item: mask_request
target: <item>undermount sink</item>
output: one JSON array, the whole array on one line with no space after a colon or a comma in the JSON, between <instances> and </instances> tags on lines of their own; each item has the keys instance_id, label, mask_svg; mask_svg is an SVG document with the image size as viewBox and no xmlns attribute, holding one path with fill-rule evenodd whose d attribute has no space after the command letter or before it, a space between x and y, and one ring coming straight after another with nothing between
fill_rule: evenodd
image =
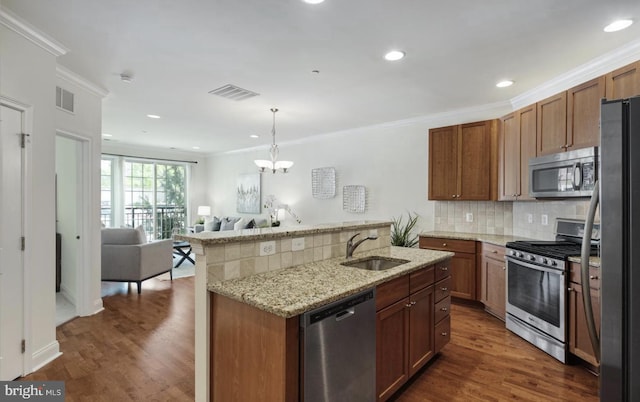
<instances>
[{"instance_id":1,"label":"undermount sink","mask_svg":"<svg viewBox=\"0 0 640 402\"><path fill-rule=\"evenodd\" d=\"M368 270L373 271L381 271L385 270L410 262L409 260L400 259L378 256L373 256L344 262L340 265L356 268Z\"/></svg>"}]
</instances>

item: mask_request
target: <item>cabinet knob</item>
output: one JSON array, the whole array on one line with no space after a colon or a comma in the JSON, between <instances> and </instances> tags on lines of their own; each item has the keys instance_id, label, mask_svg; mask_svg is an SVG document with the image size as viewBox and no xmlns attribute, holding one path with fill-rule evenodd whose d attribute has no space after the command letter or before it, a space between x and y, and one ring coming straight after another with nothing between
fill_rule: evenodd
<instances>
[{"instance_id":1,"label":"cabinet knob","mask_svg":"<svg viewBox=\"0 0 640 402\"><path fill-rule=\"evenodd\" d=\"M443 243L442 246L445 247L447 246L447 243Z\"/></svg>"},{"instance_id":2,"label":"cabinet knob","mask_svg":"<svg viewBox=\"0 0 640 402\"><path fill-rule=\"evenodd\" d=\"M504 270L506 270L506 267L504 266L501 268Z\"/></svg>"},{"instance_id":3,"label":"cabinet knob","mask_svg":"<svg viewBox=\"0 0 640 402\"><path fill-rule=\"evenodd\" d=\"M410 302L411 306L415 305L417 302L416 301L412 301Z\"/></svg>"},{"instance_id":4,"label":"cabinet knob","mask_svg":"<svg viewBox=\"0 0 640 402\"><path fill-rule=\"evenodd\" d=\"M498 253L497 250L491 250L491 253L496 254Z\"/></svg>"},{"instance_id":5,"label":"cabinet knob","mask_svg":"<svg viewBox=\"0 0 640 402\"><path fill-rule=\"evenodd\" d=\"M447 336L448 334L448 332L442 332L441 335L443 336Z\"/></svg>"},{"instance_id":6,"label":"cabinet knob","mask_svg":"<svg viewBox=\"0 0 640 402\"><path fill-rule=\"evenodd\" d=\"M405 304L405 307L410 308L411 307L411 303L407 303L409 304Z\"/></svg>"},{"instance_id":7,"label":"cabinet knob","mask_svg":"<svg viewBox=\"0 0 640 402\"><path fill-rule=\"evenodd\" d=\"M447 307L443 307L442 306L441 311L446 311L449 309Z\"/></svg>"},{"instance_id":8,"label":"cabinet knob","mask_svg":"<svg viewBox=\"0 0 640 402\"><path fill-rule=\"evenodd\" d=\"M439 268L443 271L447 271L448 269L448 267L441 267Z\"/></svg>"},{"instance_id":9,"label":"cabinet knob","mask_svg":"<svg viewBox=\"0 0 640 402\"><path fill-rule=\"evenodd\" d=\"M567 292L571 292L574 290L570 287L566 289L569 291Z\"/></svg>"},{"instance_id":10,"label":"cabinet knob","mask_svg":"<svg viewBox=\"0 0 640 402\"><path fill-rule=\"evenodd\" d=\"M449 289L446 287L441 287L441 291L446 291Z\"/></svg>"},{"instance_id":11,"label":"cabinet knob","mask_svg":"<svg viewBox=\"0 0 640 402\"><path fill-rule=\"evenodd\" d=\"M594 280L599 279L598 276L590 276L589 279Z\"/></svg>"},{"instance_id":12,"label":"cabinet knob","mask_svg":"<svg viewBox=\"0 0 640 402\"><path fill-rule=\"evenodd\" d=\"M452 198L456 198L456 197L455 193L453 196L452 194Z\"/></svg>"}]
</instances>

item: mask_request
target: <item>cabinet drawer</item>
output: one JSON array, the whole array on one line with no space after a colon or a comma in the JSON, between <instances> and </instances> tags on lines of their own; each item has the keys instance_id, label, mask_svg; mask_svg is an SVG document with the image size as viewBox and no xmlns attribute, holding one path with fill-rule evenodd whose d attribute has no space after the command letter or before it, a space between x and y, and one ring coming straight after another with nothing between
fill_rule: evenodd
<instances>
[{"instance_id":1,"label":"cabinet drawer","mask_svg":"<svg viewBox=\"0 0 640 402\"><path fill-rule=\"evenodd\" d=\"M438 302L435 306L435 322L437 323L449 315L450 311L451 299L452 298L448 297Z\"/></svg>"},{"instance_id":2,"label":"cabinet drawer","mask_svg":"<svg viewBox=\"0 0 640 402\"><path fill-rule=\"evenodd\" d=\"M450 263L451 261L452 260L448 259L447 260L440 262L435 265L435 281L437 282L451 275Z\"/></svg>"},{"instance_id":3,"label":"cabinet drawer","mask_svg":"<svg viewBox=\"0 0 640 402\"><path fill-rule=\"evenodd\" d=\"M419 243L420 248L424 248L431 249L454 252L475 253L476 251L475 241L443 238L421 237L420 236Z\"/></svg>"},{"instance_id":4,"label":"cabinet drawer","mask_svg":"<svg viewBox=\"0 0 640 402\"><path fill-rule=\"evenodd\" d=\"M451 279L452 278L448 277L444 279L437 282L435 286L435 301L437 302L450 295L450 285Z\"/></svg>"},{"instance_id":5,"label":"cabinet drawer","mask_svg":"<svg viewBox=\"0 0 640 402\"><path fill-rule=\"evenodd\" d=\"M435 353L438 353L450 340L450 315L449 315L435 325Z\"/></svg>"},{"instance_id":6,"label":"cabinet drawer","mask_svg":"<svg viewBox=\"0 0 640 402\"><path fill-rule=\"evenodd\" d=\"M601 271L600 267L589 266L590 287L591 289L600 290L600 276ZM569 281L575 283L580 284L582 283L581 276L581 267L579 263L571 262L570 265L570 272Z\"/></svg>"},{"instance_id":7,"label":"cabinet drawer","mask_svg":"<svg viewBox=\"0 0 640 402\"><path fill-rule=\"evenodd\" d=\"M378 311L409 295L409 275L404 275L404 276L397 278L385 283L378 285L376 289L376 311Z\"/></svg>"},{"instance_id":8,"label":"cabinet drawer","mask_svg":"<svg viewBox=\"0 0 640 402\"><path fill-rule=\"evenodd\" d=\"M434 283L435 277L435 266L428 266L426 267L415 271L410 274L410 293L414 293L416 291L426 287Z\"/></svg>"},{"instance_id":9,"label":"cabinet drawer","mask_svg":"<svg viewBox=\"0 0 640 402\"><path fill-rule=\"evenodd\" d=\"M502 246L495 245L488 243L482 243L482 252L483 256L500 260L504 260L505 254L505 248Z\"/></svg>"}]
</instances>

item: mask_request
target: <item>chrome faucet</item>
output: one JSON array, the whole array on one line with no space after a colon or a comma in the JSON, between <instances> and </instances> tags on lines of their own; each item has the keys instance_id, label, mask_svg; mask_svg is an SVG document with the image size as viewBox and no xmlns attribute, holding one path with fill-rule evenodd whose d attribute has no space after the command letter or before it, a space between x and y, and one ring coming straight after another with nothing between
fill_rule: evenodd
<instances>
[{"instance_id":1,"label":"chrome faucet","mask_svg":"<svg viewBox=\"0 0 640 402\"><path fill-rule=\"evenodd\" d=\"M346 257L347 259L352 258L352 255L356 248L362 243L367 240L374 240L378 238L376 235L371 235L356 242L354 244L353 239L361 234L357 233L351 237L347 242L346 247Z\"/></svg>"}]
</instances>

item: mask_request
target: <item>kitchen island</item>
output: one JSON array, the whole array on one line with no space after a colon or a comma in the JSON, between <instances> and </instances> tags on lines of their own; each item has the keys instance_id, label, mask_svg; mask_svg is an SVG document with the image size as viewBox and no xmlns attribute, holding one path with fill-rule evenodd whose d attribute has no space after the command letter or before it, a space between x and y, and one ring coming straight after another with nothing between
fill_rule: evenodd
<instances>
[{"instance_id":1,"label":"kitchen island","mask_svg":"<svg viewBox=\"0 0 640 402\"><path fill-rule=\"evenodd\" d=\"M267 229L229 233L214 233L179 236L181 240L190 241L196 254L196 349L196 400L299 400L299 354L298 349L299 315L314 308L356 293L409 275L414 272L447 260L454 254L447 252L391 247L389 239L390 222L365 221L291 229ZM371 271L343 266L346 241L358 232L363 236L376 234L378 239L365 241L354 253L354 260L373 255L410 261L384 271Z\"/></svg>"}]
</instances>

